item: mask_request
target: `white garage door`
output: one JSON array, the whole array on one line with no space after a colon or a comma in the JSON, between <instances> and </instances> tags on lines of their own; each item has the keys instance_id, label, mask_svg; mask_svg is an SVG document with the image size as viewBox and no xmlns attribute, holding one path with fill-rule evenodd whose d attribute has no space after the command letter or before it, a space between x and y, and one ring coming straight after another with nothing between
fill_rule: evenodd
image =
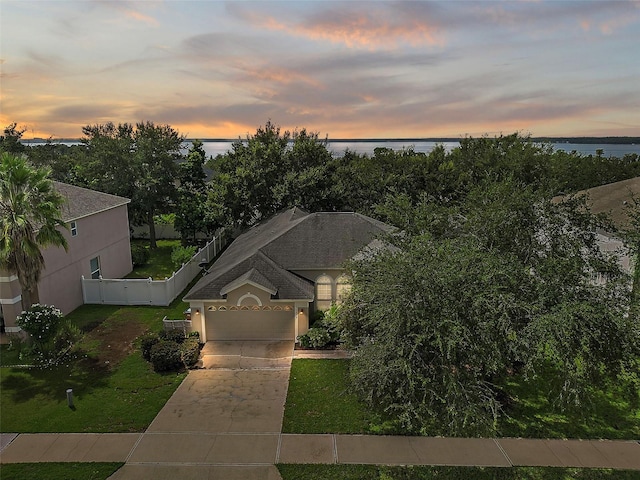
<instances>
[{"instance_id":1,"label":"white garage door","mask_svg":"<svg viewBox=\"0 0 640 480\"><path fill-rule=\"evenodd\" d=\"M206 320L207 340L287 340L294 339L295 335L294 313L290 311L228 311L224 312L207 312Z\"/></svg>"}]
</instances>

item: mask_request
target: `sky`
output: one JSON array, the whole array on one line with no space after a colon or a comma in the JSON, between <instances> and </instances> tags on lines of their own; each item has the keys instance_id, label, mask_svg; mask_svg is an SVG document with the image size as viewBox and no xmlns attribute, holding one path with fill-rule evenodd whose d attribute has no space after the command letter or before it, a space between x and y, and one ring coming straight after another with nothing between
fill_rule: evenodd
<instances>
[{"instance_id":1,"label":"sky","mask_svg":"<svg viewBox=\"0 0 640 480\"><path fill-rule=\"evenodd\" d=\"M16 123L26 130L23 138L81 138L83 125L148 121L170 125L188 138L244 138L269 121L286 130L305 129L330 138L410 138L479 136L518 132L535 136L640 136L640 1L450 1L446 2L334 1L132 1L0 0L0 126Z\"/></svg>"}]
</instances>

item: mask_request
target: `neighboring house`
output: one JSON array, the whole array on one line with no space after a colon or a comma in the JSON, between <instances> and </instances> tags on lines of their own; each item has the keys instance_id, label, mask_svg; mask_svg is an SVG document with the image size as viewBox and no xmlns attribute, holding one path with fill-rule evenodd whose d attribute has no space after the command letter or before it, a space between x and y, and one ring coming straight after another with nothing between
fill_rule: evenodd
<instances>
[{"instance_id":1,"label":"neighboring house","mask_svg":"<svg viewBox=\"0 0 640 480\"><path fill-rule=\"evenodd\" d=\"M45 262L45 266L38 284L39 302L56 306L66 314L83 304L81 277L96 278L103 276L109 278L117 278L128 274L132 269L129 228L127 206L129 199L74 186L54 181L55 190L66 199L62 209L62 219L69 225L69 230L62 229L68 244L68 252L60 247L46 247L42 252ZM21 289L16 275L0 270L0 319L6 332L10 333L19 331L15 324L15 318L22 312Z\"/></svg>"},{"instance_id":2,"label":"neighboring house","mask_svg":"<svg viewBox=\"0 0 640 480\"><path fill-rule=\"evenodd\" d=\"M311 312L329 308L332 303L339 303L352 286L349 272L344 271L344 264L370 244L376 245L378 236L392 231L392 227L361 214L325 212L311 214L297 208L291 208L248 230L235 240L184 298L191 308L192 329L200 332L202 341L213 340L254 340L293 339L307 332Z\"/></svg>"},{"instance_id":3,"label":"neighboring house","mask_svg":"<svg viewBox=\"0 0 640 480\"><path fill-rule=\"evenodd\" d=\"M628 207L632 202L634 197L640 198L640 177L633 178L592 188L579 192L581 194L587 195L590 212L608 214L616 228L624 230L629 227ZM634 268L633 261L618 234L604 231L596 232L598 246L604 253L615 253L618 257L620 265L625 272L632 273ZM598 284L604 281L601 276L594 279Z\"/></svg>"}]
</instances>

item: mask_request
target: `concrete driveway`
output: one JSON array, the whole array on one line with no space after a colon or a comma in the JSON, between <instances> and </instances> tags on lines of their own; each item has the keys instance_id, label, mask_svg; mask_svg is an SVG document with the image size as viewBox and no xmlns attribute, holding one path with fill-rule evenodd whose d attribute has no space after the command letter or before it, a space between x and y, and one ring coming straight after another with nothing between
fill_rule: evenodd
<instances>
[{"instance_id":1,"label":"concrete driveway","mask_svg":"<svg viewBox=\"0 0 640 480\"><path fill-rule=\"evenodd\" d=\"M212 341L206 343L201 352L201 368L210 369L290 369L294 348L293 341Z\"/></svg>"},{"instance_id":2,"label":"concrete driveway","mask_svg":"<svg viewBox=\"0 0 640 480\"><path fill-rule=\"evenodd\" d=\"M280 433L286 398L293 347L293 341L277 342L240 341L236 342L208 342L202 351L202 369L191 371L151 424L146 433L178 432L229 433Z\"/></svg>"},{"instance_id":3,"label":"concrete driveway","mask_svg":"<svg viewBox=\"0 0 640 480\"><path fill-rule=\"evenodd\" d=\"M181 478L206 479L279 479L280 475L275 467L286 398L294 342L243 342L208 342L202 352L201 369L191 371L136 444L123 467L110 478L114 480L131 480L143 478L166 479Z\"/></svg>"}]
</instances>

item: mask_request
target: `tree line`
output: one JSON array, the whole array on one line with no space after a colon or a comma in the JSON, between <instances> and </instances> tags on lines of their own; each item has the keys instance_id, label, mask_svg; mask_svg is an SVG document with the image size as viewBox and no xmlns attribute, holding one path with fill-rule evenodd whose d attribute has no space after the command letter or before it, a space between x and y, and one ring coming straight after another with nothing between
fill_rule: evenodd
<instances>
[{"instance_id":1,"label":"tree line","mask_svg":"<svg viewBox=\"0 0 640 480\"><path fill-rule=\"evenodd\" d=\"M544 189L552 194L568 193L640 175L640 160L637 154L628 154L621 158L554 151L550 145L533 142L529 137L515 134L496 137L462 138L459 146L448 152L440 145L429 153L416 152L410 147L395 151L381 146L370 155L347 151L333 156L327 146L328 140L306 130L286 131L269 121L253 134L236 140L227 153L208 159L200 141L193 141L188 152L184 153L185 137L169 125L157 125L152 122L86 125L80 144L70 146L50 141L43 145L25 146L21 141L22 131L14 123L6 127L0 141L0 150L27 156L33 165L50 169L52 179L130 198L130 218L133 224L149 224L151 245L155 246L154 215L175 213L175 226L187 243L199 232L209 233L220 227L245 228L291 205L296 205L311 211L356 211L377 217L377 208L391 195L406 194L415 202L424 195L443 203L463 198L482 178L509 179ZM208 181L205 166L213 173Z\"/></svg>"}]
</instances>

